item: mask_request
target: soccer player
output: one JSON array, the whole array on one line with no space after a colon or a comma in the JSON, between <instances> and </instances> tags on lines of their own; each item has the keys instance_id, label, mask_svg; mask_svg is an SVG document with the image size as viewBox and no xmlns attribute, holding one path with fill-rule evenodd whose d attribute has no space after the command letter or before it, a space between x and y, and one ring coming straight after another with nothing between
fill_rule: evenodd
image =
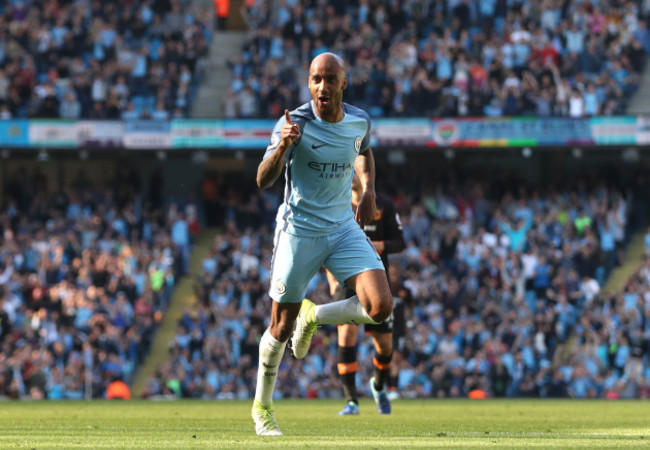
<instances>
[{"instance_id":1,"label":"soccer player","mask_svg":"<svg viewBox=\"0 0 650 450\"><path fill-rule=\"evenodd\" d=\"M374 157L370 145L370 119L367 113L341 101L347 81L343 60L335 54L325 53L313 59L310 66L308 84L313 100L279 118L257 173L257 183L260 188L270 188L284 170L286 180L285 197L277 213L269 292L272 302L270 325L261 338L256 392L252 413L257 435L274 436L282 435L275 418L272 399L278 369L287 341L291 338L293 355L299 359L305 357L318 324L381 323L391 315L393 301L382 260L361 229L375 216L376 205ZM321 266L325 266L337 279L354 289L356 296L319 306L304 298L308 283ZM355 213L351 208L351 182L354 171L358 174L363 193Z\"/></svg>"},{"instance_id":2,"label":"soccer player","mask_svg":"<svg viewBox=\"0 0 650 450\"><path fill-rule=\"evenodd\" d=\"M365 332L372 334L376 354L373 360L375 368L374 376L369 380L370 388L380 414L390 414L391 406L385 387L390 376L391 363L393 352L393 334L394 318L392 313L389 318L380 324L365 324ZM365 225L364 231L381 257L384 267L388 269L388 254L401 252L405 247L401 224L390 199L384 196L377 196L377 211L372 221ZM356 389L358 324L343 324L338 326L338 370L342 381L347 403L339 415L359 415L358 397ZM350 297L355 293L350 289L341 285L328 270L327 274L331 292L335 301ZM352 183L352 206L355 210L363 193L358 178L355 173Z\"/></svg>"}]
</instances>

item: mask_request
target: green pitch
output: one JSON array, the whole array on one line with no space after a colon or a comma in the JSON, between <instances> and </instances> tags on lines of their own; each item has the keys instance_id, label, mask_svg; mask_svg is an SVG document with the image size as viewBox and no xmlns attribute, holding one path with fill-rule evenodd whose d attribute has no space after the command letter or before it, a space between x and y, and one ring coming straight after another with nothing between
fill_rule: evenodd
<instances>
[{"instance_id":1,"label":"green pitch","mask_svg":"<svg viewBox=\"0 0 650 450\"><path fill-rule=\"evenodd\" d=\"M495 447L550 447L575 448L650 447L650 402L636 401L598 401L494 400L480 401L458 400L400 400L393 403L393 415L380 417L370 400L362 401L360 416L337 417L337 413L343 405L343 401L305 400L276 402L276 416L285 437L262 438L255 435L250 412L251 402L178 401L174 402L135 401L129 402L0 402L0 448L17 447L32 449L57 447L188 448L280 448L363 447L368 448Z\"/></svg>"}]
</instances>

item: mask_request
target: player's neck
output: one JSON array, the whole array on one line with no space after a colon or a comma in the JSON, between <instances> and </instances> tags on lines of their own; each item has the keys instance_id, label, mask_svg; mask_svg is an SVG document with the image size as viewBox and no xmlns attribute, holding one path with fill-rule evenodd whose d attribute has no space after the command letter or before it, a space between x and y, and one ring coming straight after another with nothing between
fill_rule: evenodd
<instances>
[{"instance_id":1,"label":"player's neck","mask_svg":"<svg viewBox=\"0 0 650 450\"><path fill-rule=\"evenodd\" d=\"M342 105L341 105L333 111L337 112L325 113L317 108L319 107L314 108L317 114L321 120L327 122L332 123L336 123L342 121L344 117L344 111Z\"/></svg>"}]
</instances>

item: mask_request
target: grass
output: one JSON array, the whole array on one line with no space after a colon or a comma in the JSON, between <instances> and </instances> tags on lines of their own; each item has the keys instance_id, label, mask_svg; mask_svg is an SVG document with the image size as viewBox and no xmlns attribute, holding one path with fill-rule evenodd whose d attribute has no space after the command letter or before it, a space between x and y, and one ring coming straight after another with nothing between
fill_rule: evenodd
<instances>
[{"instance_id":1,"label":"grass","mask_svg":"<svg viewBox=\"0 0 650 450\"><path fill-rule=\"evenodd\" d=\"M370 400L362 400L360 416L337 417L337 413L343 405L341 401L321 400L288 400L276 402L276 415L285 437L256 437L250 415L251 402L174 401L170 402L139 401L123 402L0 402L0 448L18 447L31 449L59 447L66 448L98 447L123 448L307 448L346 448L350 447L383 448L540 447L583 448L650 447L650 402L634 401L516 400L400 400L393 403L393 415L380 417Z\"/></svg>"}]
</instances>

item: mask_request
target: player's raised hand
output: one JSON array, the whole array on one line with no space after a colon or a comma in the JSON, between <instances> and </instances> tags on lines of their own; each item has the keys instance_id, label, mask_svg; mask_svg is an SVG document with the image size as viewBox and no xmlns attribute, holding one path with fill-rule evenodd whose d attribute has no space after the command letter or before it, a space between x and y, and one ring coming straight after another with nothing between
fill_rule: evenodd
<instances>
[{"instance_id":1,"label":"player's raised hand","mask_svg":"<svg viewBox=\"0 0 650 450\"><path fill-rule=\"evenodd\" d=\"M293 123L290 116L289 111L285 109L285 116L286 122L283 126L281 130L281 137L283 142L286 146L290 146L296 139L300 137L300 129L298 125Z\"/></svg>"}]
</instances>

